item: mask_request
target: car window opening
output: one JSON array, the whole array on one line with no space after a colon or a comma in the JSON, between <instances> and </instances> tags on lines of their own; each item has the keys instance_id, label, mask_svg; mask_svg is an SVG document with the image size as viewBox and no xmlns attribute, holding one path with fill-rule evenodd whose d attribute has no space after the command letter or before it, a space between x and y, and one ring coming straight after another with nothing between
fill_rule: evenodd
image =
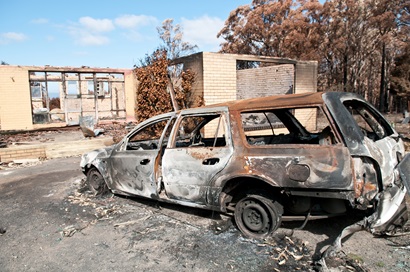
<instances>
[{"instance_id":1,"label":"car window opening","mask_svg":"<svg viewBox=\"0 0 410 272\"><path fill-rule=\"evenodd\" d=\"M319 107L310 107L308 108L282 109L254 112L245 112L241 113L242 123L247 142L251 145L258 146L282 144L308 144L331 145L336 143L335 137L330 125L325 115Z\"/></svg>"},{"instance_id":2,"label":"car window opening","mask_svg":"<svg viewBox=\"0 0 410 272\"><path fill-rule=\"evenodd\" d=\"M175 145L177 148L186 147L222 147L226 146L225 131L225 120L223 115L219 114L214 114L210 115L205 115L185 116L180 122L176 138Z\"/></svg>"}]
</instances>

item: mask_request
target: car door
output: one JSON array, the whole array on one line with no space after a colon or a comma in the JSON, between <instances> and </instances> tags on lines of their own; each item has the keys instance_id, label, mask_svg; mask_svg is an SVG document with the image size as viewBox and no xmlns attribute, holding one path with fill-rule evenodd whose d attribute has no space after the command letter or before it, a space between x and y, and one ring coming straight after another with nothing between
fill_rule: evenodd
<instances>
[{"instance_id":1,"label":"car door","mask_svg":"<svg viewBox=\"0 0 410 272\"><path fill-rule=\"evenodd\" d=\"M248 168L252 171L252 175L263 177L275 186L291 188L293 194L306 194L299 189L336 190L349 191L353 190L351 162L350 154L347 148L340 143L340 139L335 134L323 109L319 105L301 107L246 111L241 113L242 125L242 132L245 137L245 143L248 148L247 160Z\"/></svg>"},{"instance_id":2,"label":"car door","mask_svg":"<svg viewBox=\"0 0 410 272\"><path fill-rule=\"evenodd\" d=\"M338 127L344 142L349 149L352 157L355 179L355 196L364 206L371 203L376 195L393 184L395 179L394 170L404 152L403 144L397 133L377 110L358 95L350 93L326 93L322 96Z\"/></svg>"},{"instance_id":3,"label":"car door","mask_svg":"<svg viewBox=\"0 0 410 272\"><path fill-rule=\"evenodd\" d=\"M403 145L398 135L391 127L383 117L369 105L363 102L354 100L346 100L343 104L348 110L358 127L363 138L363 147L367 149L372 159L374 159L379 164L383 186L384 188L394 180L394 169L398 162L398 154L404 154Z\"/></svg>"},{"instance_id":4,"label":"car door","mask_svg":"<svg viewBox=\"0 0 410 272\"><path fill-rule=\"evenodd\" d=\"M228 123L228 117L226 112L209 112L207 113L182 115L176 125L175 138L164 153L162 164L163 184L168 198L178 201L188 202L197 205L203 205L207 203L206 199L211 180L226 166L232 155L233 151Z\"/></svg>"},{"instance_id":5,"label":"car door","mask_svg":"<svg viewBox=\"0 0 410 272\"><path fill-rule=\"evenodd\" d=\"M162 136L165 129L169 123L170 117L166 117L149 123L134 131L127 136L120 148L114 150L109 160L109 170L112 182L111 189L115 192L134 195L138 195L151 198L157 196L157 177L158 161L160 156L162 143Z\"/></svg>"}]
</instances>

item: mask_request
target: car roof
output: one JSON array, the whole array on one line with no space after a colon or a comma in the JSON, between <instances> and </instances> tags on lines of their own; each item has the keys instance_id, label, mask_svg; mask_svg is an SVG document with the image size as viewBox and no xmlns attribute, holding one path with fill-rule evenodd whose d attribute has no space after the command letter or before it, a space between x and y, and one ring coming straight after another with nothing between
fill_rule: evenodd
<instances>
[{"instance_id":1,"label":"car roof","mask_svg":"<svg viewBox=\"0 0 410 272\"><path fill-rule=\"evenodd\" d=\"M272 108L304 107L307 106L320 105L326 103L325 101L329 100L352 99L361 99L358 95L352 93L336 92L316 92L310 93L273 95L271 96L237 100L209 105L196 108L183 109L178 111L159 115L156 118L174 115L183 114L206 113L210 111L243 111L260 110Z\"/></svg>"},{"instance_id":2,"label":"car roof","mask_svg":"<svg viewBox=\"0 0 410 272\"><path fill-rule=\"evenodd\" d=\"M205 106L204 108L224 107L228 107L232 111L242 111L262 109L276 107L280 108L289 107L294 107L323 104L322 92L317 92L313 93L292 94L280 95L274 95L272 96L255 98L239 100Z\"/></svg>"}]
</instances>

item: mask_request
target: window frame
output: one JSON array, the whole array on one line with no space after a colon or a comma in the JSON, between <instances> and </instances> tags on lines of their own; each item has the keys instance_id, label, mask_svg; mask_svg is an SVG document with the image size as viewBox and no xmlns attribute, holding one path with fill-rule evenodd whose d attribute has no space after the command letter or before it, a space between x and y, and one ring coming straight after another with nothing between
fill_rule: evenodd
<instances>
[{"instance_id":1,"label":"window frame","mask_svg":"<svg viewBox=\"0 0 410 272\"><path fill-rule=\"evenodd\" d=\"M326 133L330 132L329 137L331 137L331 145L335 145L340 143L338 137L331 119L329 119L328 115L322 105L313 104L315 105L309 105L292 107L274 108L258 109L242 111L239 113L240 123L239 127L241 135L243 135L243 143L249 148L261 147L266 148L281 147L285 146L289 148L302 145L307 146L323 146L319 139ZM261 137L276 137L274 136L291 137L295 133L301 142L283 141L278 140L278 142L272 141L256 143L257 142L251 143L247 135L245 127L242 121L242 114L251 114L252 113L272 113L280 122L288 132L284 134L283 133L277 134L272 133L271 135L252 135L256 138ZM312 131L311 129L307 128L306 124L302 124L301 118L297 116L295 112L298 110L316 110L315 117L315 125L316 129ZM322 124L318 126L318 122L319 118L324 118L326 121L326 125ZM273 130L277 129L273 124Z\"/></svg>"},{"instance_id":2,"label":"window frame","mask_svg":"<svg viewBox=\"0 0 410 272\"><path fill-rule=\"evenodd\" d=\"M230 145L229 140L231 136L227 134L231 132L228 130L229 124L229 120L227 112L223 111L208 111L210 112L205 112L184 114L180 115L177 121L174 125L174 131L172 134L172 140L168 144L169 148L195 148L199 147L208 148L225 148ZM197 145L179 146L177 145L178 139L178 133L183 121L187 118L197 117L201 117L204 116L217 116L206 122L202 121L197 124L190 134L194 132L200 131L202 129L208 124L213 121L219 119L219 128L217 129L216 138L214 135L214 144L211 146ZM219 132L222 126L224 126L223 129L225 133L223 134L223 138L225 145L221 146L216 145L217 140L222 137L218 137Z\"/></svg>"},{"instance_id":3,"label":"window frame","mask_svg":"<svg viewBox=\"0 0 410 272\"><path fill-rule=\"evenodd\" d=\"M384 118L370 106L368 104L358 100L346 100L342 102L343 106L344 106L362 135L374 141L380 140L390 136L394 134L394 131ZM361 120L365 122L366 126L367 126L373 131L369 131L365 128L361 127L358 121L356 120L355 115L352 110L360 116ZM377 130L376 126L383 130L383 136L380 136ZM367 137L370 136L368 132L377 137ZM370 115L370 117L365 116L366 113Z\"/></svg>"},{"instance_id":4,"label":"window frame","mask_svg":"<svg viewBox=\"0 0 410 272\"><path fill-rule=\"evenodd\" d=\"M171 120L173 119L172 116L169 116L154 120L134 130L127 135L126 138L124 145L124 150L129 151L137 150L138 151L155 150L159 150L161 145L161 142ZM158 138L146 139L134 141L131 141L132 138L138 134L139 134L148 128L158 124L162 122L165 122L164 126ZM133 145L137 146L139 142L140 143L142 144L145 142L156 142L156 148L147 149L141 148L142 149L137 149L129 148L130 144Z\"/></svg>"}]
</instances>

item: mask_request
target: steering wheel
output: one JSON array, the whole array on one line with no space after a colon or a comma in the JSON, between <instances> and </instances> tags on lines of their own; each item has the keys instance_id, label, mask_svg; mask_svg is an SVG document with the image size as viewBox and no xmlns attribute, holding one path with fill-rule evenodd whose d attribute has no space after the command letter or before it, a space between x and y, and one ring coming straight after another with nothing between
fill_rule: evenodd
<instances>
[{"instance_id":1,"label":"steering wheel","mask_svg":"<svg viewBox=\"0 0 410 272\"><path fill-rule=\"evenodd\" d=\"M198 130L197 132L193 132L191 138L190 146L199 146L203 144L202 141L202 137L200 132Z\"/></svg>"}]
</instances>

